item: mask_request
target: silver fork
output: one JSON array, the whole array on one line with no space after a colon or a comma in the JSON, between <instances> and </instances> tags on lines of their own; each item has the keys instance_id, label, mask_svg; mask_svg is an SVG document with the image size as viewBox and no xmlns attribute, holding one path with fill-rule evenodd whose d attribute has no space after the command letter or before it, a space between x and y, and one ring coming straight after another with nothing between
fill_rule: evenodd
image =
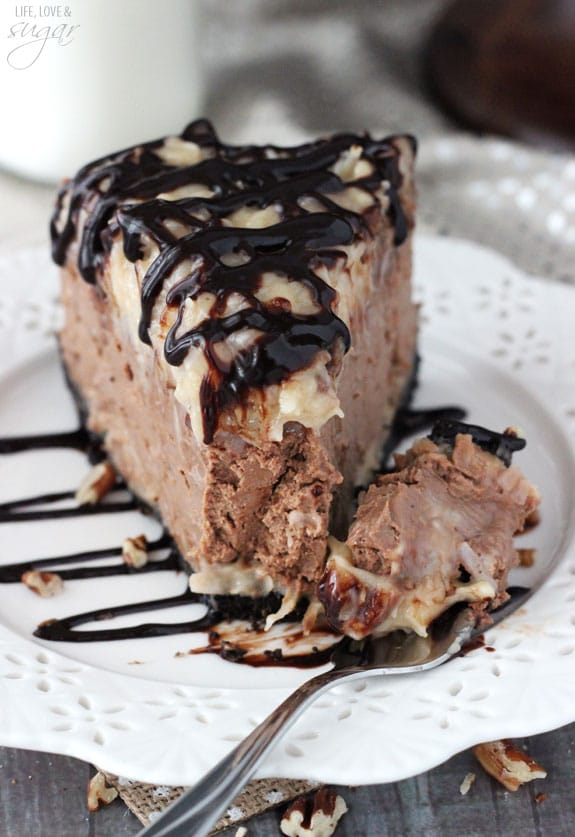
<instances>
[{"instance_id":1,"label":"silver fork","mask_svg":"<svg viewBox=\"0 0 575 837\"><path fill-rule=\"evenodd\" d=\"M248 781L267 753L287 731L301 714L317 697L335 684L372 676L408 674L425 671L440 666L459 654L462 648L482 631L476 627L476 616L470 607L466 607L455 611L451 618L442 617L427 638L399 632L374 640L360 641L344 640L337 645L331 657L333 668L308 680L296 690L193 787L174 803L152 824L139 833L139 837L204 837ZM510 591L511 598L507 603L492 614L493 624L497 624L524 603L535 589Z\"/></svg>"}]
</instances>

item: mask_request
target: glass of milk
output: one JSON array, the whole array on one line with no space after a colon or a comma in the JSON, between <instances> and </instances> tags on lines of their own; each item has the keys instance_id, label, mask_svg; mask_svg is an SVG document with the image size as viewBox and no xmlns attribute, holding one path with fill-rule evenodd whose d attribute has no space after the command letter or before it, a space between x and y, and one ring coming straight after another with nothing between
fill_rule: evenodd
<instances>
[{"instance_id":1,"label":"glass of milk","mask_svg":"<svg viewBox=\"0 0 575 837\"><path fill-rule=\"evenodd\" d=\"M0 87L2 91L2 126L0 132L0 166L37 180L53 182L74 174L81 165L106 153L167 134L181 132L187 122L198 116L203 92L198 50L197 0L71 0L65 3L30 0L26 3L3 0L0 4Z\"/></svg>"}]
</instances>

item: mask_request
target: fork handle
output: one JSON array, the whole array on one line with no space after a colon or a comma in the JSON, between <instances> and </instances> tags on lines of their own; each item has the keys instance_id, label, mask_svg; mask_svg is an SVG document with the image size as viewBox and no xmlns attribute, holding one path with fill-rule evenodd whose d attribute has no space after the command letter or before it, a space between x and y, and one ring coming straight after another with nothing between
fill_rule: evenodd
<instances>
[{"instance_id":1,"label":"fork handle","mask_svg":"<svg viewBox=\"0 0 575 837\"><path fill-rule=\"evenodd\" d=\"M139 837L204 837L248 781L268 751L287 731L308 705L322 692L333 685L334 681L344 676L350 678L349 669L340 673L332 670L319 675L306 682L295 691L266 718L236 747L196 784L171 806L156 821L140 832ZM366 672L361 670L357 673L365 676Z\"/></svg>"}]
</instances>

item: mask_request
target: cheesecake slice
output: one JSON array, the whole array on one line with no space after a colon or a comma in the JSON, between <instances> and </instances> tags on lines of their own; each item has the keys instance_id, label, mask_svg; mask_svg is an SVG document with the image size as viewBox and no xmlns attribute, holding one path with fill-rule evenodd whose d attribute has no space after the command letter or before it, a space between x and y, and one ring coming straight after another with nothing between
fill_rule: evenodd
<instances>
[{"instance_id":1,"label":"cheesecake slice","mask_svg":"<svg viewBox=\"0 0 575 837\"><path fill-rule=\"evenodd\" d=\"M489 621L484 612L505 602L509 571L519 563L512 536L520 532L540 501L537 489L511 462L512 454L526 445L511 429L501 434L480 427L453 421L439 421L428 438L418 440L405 454L396 454L396 471L381 476L369 489L360 506L345 544L332 538L330 553L318 592L332 626L357 640L371 634L380 635L399 629L425 636L431 621L457 602L471 602L480 620Z\"/></svg>"},{"instance_id":2,"label":"cheesecake slice","mask_svg":"<svg viewBox=\"0 0 575 837\"><path fill-rule=\"evenodd\" d=\"M201 120L174 136L118 152L86 166L60 190L51 226L54 259L62 268L62 300L66 317L59 339L67 376L84 409L88 427L101 436L108 455L135 493L157 510L195 574L195 585L200 591L259 594L276 589L292 600L314 587L324 571L328 531L344 537L350 521L354 488L367 482L375 468L398 407L409 397L415 369L417 312L411 298L411 236L414 212L413 166L414 141L405 135L376 140L368 135L342 134L295 147L225 145L208 122Z\"/></svg>"}]
</instances>

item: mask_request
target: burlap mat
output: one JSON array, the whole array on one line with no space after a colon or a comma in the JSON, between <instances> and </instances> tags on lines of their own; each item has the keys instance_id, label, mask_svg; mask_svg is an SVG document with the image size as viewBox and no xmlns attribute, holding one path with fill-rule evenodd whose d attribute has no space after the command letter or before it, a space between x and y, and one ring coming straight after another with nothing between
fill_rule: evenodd
<instances>
[{"instance_id":1,"label":"burlap mat","mask_svg":"<svg viewBox=\"0 0 575 837\"><path fill-rule=\"evenodd\" d=\"M290 801L319 787L319 783L312 783L304 781L279 779L262 779L250 782L227 810L225 814L216 824L211 833L214 834L232 826L239 825L262 811L282 805L287 805ZM182 787L158 786L136 782L101 771L106 778L108 784L116 788L122 800L144 825L151 823L169 805L183 794L186 789Z\"/></svg>"}]
</instances>

